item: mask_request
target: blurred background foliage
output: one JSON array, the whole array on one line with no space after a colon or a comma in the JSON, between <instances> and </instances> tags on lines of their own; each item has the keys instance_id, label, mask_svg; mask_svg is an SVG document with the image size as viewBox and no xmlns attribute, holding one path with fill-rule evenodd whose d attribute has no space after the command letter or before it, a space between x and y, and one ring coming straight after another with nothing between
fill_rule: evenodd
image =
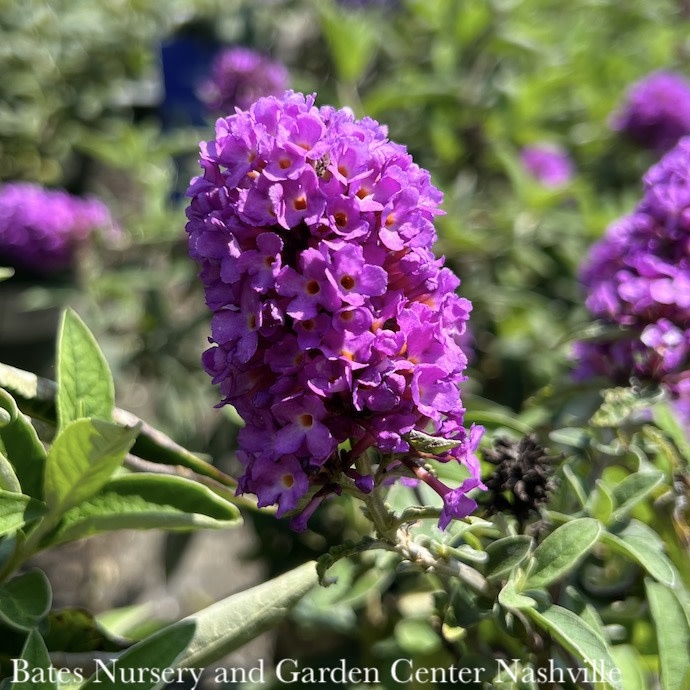
<instances>
[{"instance_id":1,"label":"blurred background foliage","mask_svg":"<svg viewBox=\"0 0 690 690\"><path fill-rule=\"evenodd\" d=\"M589 323L575 273L588 248L612 220L631 209L639 196L641 175L655 159L611 130L608 122L632 82L658 68L690 74L690 9L680 0L572 0L566 5L545 0L407 0L351 3L323 0L37 0L0 0L0 181L30 180L103 198L125 233L117 248L94 247L84 258L71 285L33 285L20 296L26 310L74 303L95 332L115 372L120 405L140 414L188 447L209 453L218 463L231 468L238 421L228 409L212 410L218 396L198 364L211 321L186 250L184 189L196 169L198 141L212 138L214 117L201 109L193 91L217 47L244 44L287 65L293 89L318 93L317 103L345 106L388 125L391 138L405 145L445 194L444 215L437 221L438 249L462 279L461 293L472 300L473 355L464 397L469 419L487 411L520 413L530 423L569 422L598 406L597 388L580 391L565 404L543 392L563 387L576 391L570 380L569 344ZM421 653L429 662L442 663L448 654L436 629L463 625L461 601L440 603L452 620L427 622L441 594L412 574L394 578L381 553L359 566L341 561L339 589L322 590L298 609L297 616L312 646L328 628L324 654L342 655L338 642L386 655ZM362 519L349 503L335 501L316 516L313 531L295 537L268 515L256 515L256 556L264 559L269 573L282 571L363 530ZM572 159L576 173L567 185L551 189L528 175L518 158L521 147L543 142L560 146ZM29 349L18 365L40 371ZM295 654L290 634L280 637L283 653ZM368 579L358 581L357 567Z\"/></svg>"}]
</instances>

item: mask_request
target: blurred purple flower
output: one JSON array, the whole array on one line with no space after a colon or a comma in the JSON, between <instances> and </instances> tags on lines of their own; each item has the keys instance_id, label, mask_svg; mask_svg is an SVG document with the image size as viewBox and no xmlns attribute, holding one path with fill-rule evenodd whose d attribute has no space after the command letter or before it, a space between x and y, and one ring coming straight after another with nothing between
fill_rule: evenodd
<instances>
[{"instance_id":1,"label":"blurred purple flower","mask_svg":"<svg viewBox=\"0 0 690 690\"><path fill-rule=\"evenodd\" d=\"M439 455L440 462L461 462L474 480L453 492L442 521L466 515L475 503L463 494L479 485L479 468L474 453L481 436L481 427L465 432L459 387L467 361L462 345L471 304L454 293L461 281L430 250L435 237L433 222L443 195L430 182L429 173L416 165L403 147L388 140L385 128L368 118L356 121L349 110L314 106L314 97L288 92L280 98L268 97L216 123L216 138L201 145L203 175L191 181L187 213L190 255L198 262L212 316L212 347L203 354L203 366L221 388L222 404L232 404L246 423L240 434L238 455L245 468L239 491L256 493L262 506L277 502L279 515L301 508L292 525L301 528L325 495L338 492L345 481L367 494L373 487L373 477L359 474L354 463L372 448L395 456L393 466L414 473L421 461L406 434L417 429L458 441L460 445ZM451 490L436 481L435 487L442 498Z\"/></svg>"},{"instance_id":2,"label":"blurred purple flower","mask_svg":"<svg viewBox=\"0 0 690 690\"><path fill-rule=\"evenodd\" d=\"M681 405L680 409L690 410L689 400L680 400L690 393L687 382L690 378L690 137L685 137L644 176L644 195L634 212L613 223L602 239L593 246L581 268L581 279L587 290L587 307L594 316L607 324L622 327L621 336L607 340L577 343L575 353L581 364L576 372L579 377L595 375L608 376L618 383L626 383L631 376L662 384Z\"/></svg>"},{"instance_id":3,"label":"blurred purple flower","mask_svg":"<svg viewBox=\"0 0 690 690\"><path fill-rule=\"evenodd\" d=\"M520 159L523 166L530 175L547 187L559 187L569 183L574 173L574 168L571 160L565 151L550 145L534 145L523 148L520 154Z\"/></svg>"},{"instance_id":4,"label":"blurred purple flower","mask_svg":"<svg viewBox=\"0 0 690 690\"><path fill-rule=\"evenodd\" d=\"M210 75L199 83L198 96L212 114L232 113L235 108L246 109L260 97L281 95L287 88L289 83L288 72L284 65L269 58L251 49L242 47L232 47L221 50L212 61Z\"/></svg>"},{"instance_id":5,"label":"blurred purple flower","mask_svg":"<svg viewBox=\"0 0 690 690\"><path fill-rule=\"evenodd\" d=\"M690 83L682 76L673 72L659 71L648 75L631 86L624 103L613 115L611 121L612 128L623 133L638 145L661 154L671 149L680 138L690 133Z\"/></svg>"},{"instance_id":6,"label":"blurred purple flower","mask_svg":"<svg viewBox=\"0 0 690 690\"><path fill-rule=\"evenodd\" d=\"M0 265L8 265L14 268L44 275L57 273L73 267L78 249L96 229L116 231L107 207L96 198L80 198L69 194L63 190L47 189L36 184L25 182L5 183L0 189Z\"/></svg>"}]
</instances>

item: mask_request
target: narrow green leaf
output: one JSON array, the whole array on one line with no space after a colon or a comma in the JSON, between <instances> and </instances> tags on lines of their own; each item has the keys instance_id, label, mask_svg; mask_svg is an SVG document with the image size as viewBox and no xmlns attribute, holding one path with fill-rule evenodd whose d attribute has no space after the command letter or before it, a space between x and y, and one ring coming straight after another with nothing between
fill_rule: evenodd
<instances>
[{"instance_id":1,"label":"narrow green leaf","mask_svg":"<svg viewBox=\"0 0 690 690\"><path fill-rule=\"evenodd\" d=\"M690 667L690 629L687 618L679 601L674 592L662 584L646 579L645 584L652 617L655 625L661 670L661 676L664 690L686 690L684 683L684 677Z\"/></svg>"},{"instance_id":2,"label":"narrow green leaf","mask_svg":"<svg viewBox=\"0 0 690 690\"><path fill-rule=\"evenodd\" d=\"M491 581L495 581L508 577L515 567L524 562L530 551L533 542L532 538L525 535L516 535L497 540L488 545L486 551L489 557L486 576Z\"/></svg>"},{"instance_id":3,"label":"narrow green leaf","mask_svg":"<svg viewBox=\"0 0 690 690\"><path fill-rule=\"evenodd\" d=\"M52 600L51 588L47 578L43 572L37 569L32 569L0 585L0 620L16 630L29 630L36 627L49 611Z\"/></svg>"},{"instance_id":4,"label":"narrow green leaf","mask_svg":"<svg viewBox=\"0 0 690 690\"><path fill-rule=\"evenodd\" d=\"M195 668L204 667L226 655L275 625L301 597L317 583L318 579L314 562L308 562L276 578L245 591L231 596L200 611L187 619L196 622L196 630L189 646L177 663L179 668Z\"/></svg>"},{"instance_id":5,"label":"narrow green leaf","mask_svg":"<svg viewBox=\"0 0 690 690\"><path fill-rule=\"evenodd\" d=\"M13 663L15 667L13 673L14 681L11 686L12 690L58 690L57 682L51 679L51 662L46 645L40 634L37 630L31 630L28 636L22 652L21 658Z\"/></svg>"},{"instance_id":6,"label":"narrow green leaf","mask_svg":"<svg viewBox=\"0 0 690 690\"><path fill-rule=\"evenodd\" d=\"M655 472L637 472L626 477L613 488L613 495L617 506L612 515L613 519L617 521L623 520L632 509L640 502L645 499L664 478L664 472L653 471Z\"/></svg>"},{"instance_id":7,"label":"narrow green leaf","mask_svg":"<svg viewBox=\"0 0 690 690\"><path fill-rule=\"evenodd\" d=\"M120 465L139 432L139 428L123 428L114 424L95 419L80 419L70 423L55 440L47 458L45 480L45 499L50 511L54 514L60 514L96 494Z\"/></svg>"},{"instance_id":8,"label":"narrow green leaf","mask_svg":"<svg viewBox=\"0 0 690 690\"><path fill-rule=\"evenodd\" d=\"M90 688L94 690L157 690L169 684L172 681L161 677L165 671L174 668L176 662L187 647L194 635L195 625L193 621L181 621L164 629L129 648L108 665L102 664L90 678L81 686L80 690L86 690ZM182 668L191 668L183 665Z\"/></svg>"},{"instance_id":9,"label":"narrow green leaf","mask_svg":"<svg viewBox=\"0 0 690 690\"><path fill-rule=\"evenodd\" d=\"M619 536L605 531L601 536L601 541L612 550L634 561L644 568L651 576L661 583L672 587L676 579L675 570L671 562L665 554L655 547L654 543L644 537L633 534L627 534L623 533Z\"/></svg>"},{"instance_id":10,"label":"narrow green leaf","mask_svg":"<svg viewBox=\"0 0 690 690\"><path fill-rule=\"evenodd\" d=\"M28 496L19 493L4 491L0 490L0 536L13 533L22 528L26 524L40 517L45 511L44 505Z\"/></svg>"},{"instance_id":11,"label":"narrow green leaf","mask_svg":"<svg viewBox=\"0 0 690 690\"><path fill-rule=\"evenodd\" d=\"M199 483L179 477L156 474L138 473L116 477L108 482L98 493L68 511L64 516L57 533L51 537L51 543L55 544L70 541L102 532L120 529L145 529L190 530L206 528L224 528L241 521L238 508Z\"/></svg>"},{"instance_id":12,"label":"narrow green leaf","mask_svg":"<svg viewBox=\"0 0 690 690\"><path fill-rule=\"evenodd\" d=\"M532 609L526 609L526 614L540 627L547 632L569 652L591 669L589 677L596 678L596 682L617 690L622 690L621 678L622 674L613 661L606 641L576 614L558 605L551 605L542 610Z\"/></svg>"},{"instance_id":13,"label":"narrow green leaf","mask_svg":"<svg viewBox=\"0 0 690 690\"><path fill-rule=\"evenodd\" d=\"M587 498L585 490L580 480L566 463L562 468L563 474L573 490L580 504L583 509L587 502Z\"/></svg>"},{"instance_id":14,"label":"narrow green leaf","mask_svg":"<svg viewBox=\"0 0 690 690\"><path fill-rule=\"evenodd\" d=\"M72 309L67 309L63 314L58 333L57 362L57 411L58 431L62 430L71 422L84 417L95 417L107 421L111 420L114 407L114 386L109 367L94 337L79 316Z\"/></svg>"},{"instance_id":15,"label":"narrow green leaf","mask_svg":"<svg viewBox=\"0 0 690 690\"><path fill-rule=\"evenodd\" d=\"M9 414L10 422L0 426L0 436L6 452L7 458L12 465L24 493L36 498L41 498L43 477L46 455L46 451L29 419L20 412L13 397L5 390L0 387L0 407Z\"/></svg>"},{"instance_id":16,"label":"narrow green leaf","mask_svg":"<svg viewBox=\"0 0 690 690\"><path fill-rule=\"evenodd\" d=\"M591 518L581 518L571 521L561 526L548 536L544 540L534 551L532 555L532 563L523 589L537 589L545 587L554 582L566 572L574 567L589 551L597 541L602 531L601 523Z\"/></svg>"}]
</instances>

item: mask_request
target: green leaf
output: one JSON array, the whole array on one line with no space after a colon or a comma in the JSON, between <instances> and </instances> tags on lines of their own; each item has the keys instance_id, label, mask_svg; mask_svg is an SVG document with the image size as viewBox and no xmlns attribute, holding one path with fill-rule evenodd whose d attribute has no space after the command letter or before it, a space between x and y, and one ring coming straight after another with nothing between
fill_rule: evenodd
<instances>
[{"instance_id":1,"label":"green leaf","mask_svg":"<svg viewBox=\"0 0 690 690\"><path fill-rule=\"evenodd\" d=\"M672 587L676 580L676 572L670 560L661 550L658 543L643 534L637 534L626 529L618 535L604 531L601 536L601 541L612 550L634 561L644 568L651 576L660 582Z\"/></svg>"},{"instance_id":2,"label":"green leaf","mask_svg":"<svg viewBox=\"0 0 690 690\"><path fill-rule=\"evenodd\" d=\"M623 520L632 509L640 502L645 499L664 478L664 472L637 472L628 476L619 483L613 489L613 496L617 506L612 515L613 519L617 521Z\"/></svg>"},{"instance_id":3,"label":"green leaf","mask_svg":"<svg viewBox=\"0 0 690 690\"><path fill-rule=\"evenodd\" d=\"M0 536L13 533L22 528L26 524L40 517L45 511L45 506L41 503L30 497L19 493L4 491L0 490Z\"/></svg>"},{"instance_id":4,"label":"green leaf","mask_svg":"<svg viewBox=\"0 0 690 690\"><path fill-rule=\"evenodd\" d=\"M57 532L51 539L51 543L55 544L74 540L97 533L120 529L144 529L193 530L207 528L224 528L241 521L238 508L201 484L184 478L157 474L138 473L116 477L105 484L98 494L86 500L70 510L65 514Z\"/></svg>"},{"instance_id":5,"label":"green leaf","mask_svg":"<svg viewBox=\"0 0 690 690\"><path fill-rule=\"evenodd\" d=\"M115 660L106 666L101 667L81 686L80 690L91 688L95 690L152 690L164 687L166 683L161 681L159 671L173 668L176 662L192 640L195 632L195 625L193 621L181 621L154 634L129 648ZM132 682L128 669L134 669L136 681ZM143 676L142 682L138 682L140 671Z\"/></svg>"},{"instance_id":6,"label":"green leaf","mask_svg":"<svg viewBox=\"0 0 690 690\"><path fill-rule=\"evenodd\" d=\"M414 655L425 655L430 654L438 650L441 644L441 639L428 620L416 618L404 618L397 623L394 632L394 638L400 646L407 654Z\"/></svg>"},{"instance_id":7,"label":"green leaf","mask_svg":"<svg viewBox=\"0 0 690 690\"><path fill-rule=\"evenodd\" d=\"M0 452L0 490L1 490L13 493L21 493L22 489L13 466L5 456Z\"/></svg>"},{"instance_id":8,"label":"green leaf","mask_svg":"<svg viewBox=\"0 0 690 690\"><path fill-rule=\"evenodd\" d=\"M176 664L181 668L204 667L221 658L272 627L283 618L292 606L317 583L318 579L314 562L308 562L278 577L220 601L186 619L197 623L194 636L186 651Z\"/></svg>"},{"instance_id":9,"label":"green leaf","mask_svg":"<svg viewBox=\"0 0 690 690\"><path fill-rule=\"evenodd\" d=\"M47 578L43 572L37 569L32 569L0 585L0 619L12 628L19 630L30 630L36 627L49 611L52 600L51 588Z\"/></svg>"},{"instance_id":10,"label":"green leaf","mask_svg":"<svg viewBox=\"0 0 690 690\"><path fill-rule=\"evenodd\" d=\"M525 535L515 535L496 540L487 546L486 551L489 556L486 577L491 581L495 581L508 577L515 567L524 562L528 555L532 546L533 539Z\"/></svg>"},{"instance_id":11,"label":"green leaf","mask_svg":"<svg viewBox=\"0 0 690 690\"><path fill-rule=\"evenodd\" d=\"M671 406L667 403L659 403L653 407L653 414L656 425L670 437L687 461L690 462L690 439L686 431L681 425Z\"/></svg>"},{"instance_id":12,"label":"green leaf","mask_svg":"<svg viewBox=\"0 0 690 690\"><path fill-rule=\"evenodd\" d=\"M57 411L58 431L63 430L69 423L81 418L94 417L107 421L111 420L114 407L114 386L109 367L94 337L79 316L72 309L67 309L63 314L58 333L57 362Z\"/></svg>"},{"instance_id":13,"label":"green leaf","mask_svg":"<svg viewBox=\"0 0 690 690\"><path fill-rule=\"evenodd\" d=\"M609 488L604 484L602 480L598 479L596 485L589 498L585 507L588 513L594 518L602 523L606 524L611 516L615 506L615 500Z\"/></svg>"},{"instance_id":14,"label":"green leaf","mask_svg":"<svg viewBox=\"0 0 690 690\"><path fill-rule=\"evenodd\" d=\"M20 412L13 397L5 390L0 387L0 408L8 412L11 421L0 426L0 438L5 448L7 459L11 462L23 492L35 498L41 498L43 477L46 455L46 451L29 419Z\"/></svg>"},{"instance_id":15,"label":"green leaf","mask_svg":"<svg viewBox=\"0 0 690 690\"><path fill-rule=\"evenodd\" d=\"M55 440L47 458L45 478L45 500L51 513L60 514L96 494L121 464L127 452L132 445L139 431L139 427L125 428L96 419L80 419L70 423Z\"/></svg>"},{"instance_id":16,"label":"green leaf","mask_svg":"<svg viewBox=\"0 0 690 690\"><path fill-rule=\"evenodd\" d=\"M498 602L504 607L510 609L517 610L533 608L537 605L537 601L531 597L520 593L518 590L517 580L512 576L498 594Z\"/></svg>"},{"instance_id":17,"label":"green leaf","mask_svg":"<svg viewBox=\"0 0 690 690\"><path fill-rule=\"evenodd\" d=\"M548 536L544 540L534 551L532 555L532 563L523 589L542 588L547 586L555 581L582 560L597 541L602 531L601 523L591 518L580 518L571 521L561 526Z\"/></svg>"},{"instance_id":18,"label":"green leaf","mask_svg":"<svg viewBox=\"0 0 690 690\"><path fill-rule=\"evenodd\" d=\"M58 690L58 686L55 680L51 680L50 670L52 666L46 645L41 636L37 630L31 630L28 636L21 655L21 660L17 662L14 674L14 682L11 686L12 690Z\"/></svg>"},{"instance_id":19,"label":"green leaf","mask_svg":"<svg viewBox=\"0 0 690 690\"><path fill-rule=\"evenodd\" d=\"M610 650L611 655L617 667L621 670L622 678L622 684L625 690L647 690L644 672L640 655L636 649L630 645L614 645Z\"/></svg>"},{"instance_id":20,"label":"green leaf","mask_svg":"<svg viewBox=\"0 0 690 690\"><path fill-rule=\"evenodd\" d=\"M606 641L576 614L558 605L551 605L542 610L532 609L527 609L526 613L540 627L546 631L568 651L580 661L590 667L598 683L606 684L615 690L622 690L620 670L616 666L612 658Z\"/></svg>"},{"instance_id":21,"label":"green leaf","mask_svg":"<svg viewBox=\"0 0 690 690\"><path fill-rule=\"evenodd\" d=\"M690 667L690 630L687 618L679 601L674 593L664 585L646 579L645 584L652 617L655 625L663 686L664 690L685 690L684 677Z\"/></svg>"}]
</instances>

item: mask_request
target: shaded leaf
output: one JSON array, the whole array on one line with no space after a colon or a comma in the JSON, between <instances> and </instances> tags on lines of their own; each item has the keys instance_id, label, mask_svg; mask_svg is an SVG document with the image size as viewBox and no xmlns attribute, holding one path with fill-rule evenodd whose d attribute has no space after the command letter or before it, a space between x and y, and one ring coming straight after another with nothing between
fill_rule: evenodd
<instances>
[{"instance_id":1,"label":"shaded leaf","mask_svg":"<svg viewBox=\"0 0 690 690\"><path fill-rule=\"evenodd\" d=\"M58 333L57 362L57 411L58 431L64 430L70 422L87 417L95 417L107 421L111 421L114 405L114 386L109 367L94 337L82 320L73 310L67 309L63 314Z\"/></svg>"},{"instance_id":2,"label":"shaded leaf","mask_svg":"<svg viewBox=\"0 0 690 690\"><path fill-rule=\"evenodd\" d=\"M47 618L47 631L43 634L47 647L51 650L59 650L64 653L74 653L97 652L119 651L127 647L129 643L122 638L107 634L98 623L90 611L80 608L66 608L49 611Z\"/></svg>"},{"instance_id":3,"label":"shaded leaf","mask_svg":"<svg viewBox=\"0 0 690 690\"><path fill-rule=\"evenodd\" d=\"M620 679L620 672L617 668L611 656L606 641L582 619L574 613L558 605L552 605L540 610L531 608L526 610L527 615L541 628L547 632L569 652L594 672L598 681L615 690L622 690Z\"/></svg>"},{"instance_id":4,"label":"shaded leaf","mask_svg":"<svg viewBox=\"0 0 690 690\"><path fill-rule=\"evenodd\" d=\"M525 535L516 535L497 540L488 545L486 551L489 557L486 575L487 579L492 580L499 580L509 576L512 571L516 566L525 561L529 553L533 542L532 538Z\"/></svg>"},{"instance_id":5,"label":"shaded leaf","mask_svg":"<svg viewBox=\"0 0 690 690\"><path fill-rule=\"evenodd\" d=\"M7 459L11 462L23 492L36 498L42 498L42 486L44 469L46 457L46 451L29 419L20 412L13 397L5 390L0 387L0 408L4 409L9 415L10 421L0 427L0 438L6 450Z\"/></svg>"},{"instance_id":6,"label":"shaded leaf","mask_svg":"<svg viewBox=\"0 0 690 690\"><path fill-rule=\"evenodd\" d=\"M47 578L43 572L37 569L32 569L0 585L0 619L13 628L19 630L31 630L46 616L51 606L52 596L50 585Z\"/></svg>"},{"instance_id":7,"label":"shaded leaf","mask_svg":"<svg viewBox=\"0 0 690 690\"><path fill-rule=\"evenodd\" d=\"M13 466L5 456L0 452L0 490L15 493L21 493L22 489ZM5 412L4 408L0 408L0 412Z\"/></svg>"},{"instance_id":8,"label":"shaded leaf","mask_svg":"<svg viewBox=\"0 0 690 690\"><path fill-rule=\"evenodd\" d=\"M55 440L47 458L45 480L45 499L50 511L54 513L62 513L97 493L121 464L138 433L139 428L123 428L114 424L95 419L79 419L69 424Z\"/></svg>"},{"instance_id":9,"label":"shaded leaf","mask_svg":"<svg viewBox=\"0 0 690 690\"><path fill-rule=\"evenodd\" d=\"M684 683L685 675L690 667L690 629L687 618L679 601L674 592L664 585L647 579L645 584L651 612L655 627L658 647L662 681L664 690L686 690Z\"/></svg>"},{"instance_id":10,"label":"shaded leaf","mask_svg":"<svg viewBox=\"0 0 690 690\"><path fill-rule=\"evenodd\" d=\"M634 561L644 568L650 575L660 582L672 586L676 580L675 570L670 560L654 544L644 537L633 534L626 534L622 532L620 536L604 531L600 540L612 550Z\"/></svg>"},{"instance_id":11,"label":"shaded leaf","mask_svg":"<svg viewBox=\"0 0 690 690\"><path fill-rule=\"evenodd\" d=\"M543 588L555 581L582 560L597 541L602 531L602 527L598 521L591 518L580 518L566 523L547 536L544 540L533 552L532 559L524 589Z\"/></svg>"},{"instance_id":12,"label":"shaded leaf","mask_svg":"<svg viewBox=\"0 0 690 690\"><path fill-rule=\"evenodd\" d=\"M193 638L186 651L177 663L180 668L204 667L226 655L275 625L301 597L315 585L318 579L314 562L308 562L278 577L220 601L186 619L195 622L196 626Z\"/></svg>"},{"instance_id":13,"label":"shaded leaf","mask_svg":"<svg viewBox=\"0 0 690 690\"><path fill-rule=\"evenodd\" d=\"M17 664L12 690L59 690L56 681L51 680L50 670L52 665L45 643L37 630L31 630L28 636L21 655L21 662Z\"/></svg>"},{"instance_id":14,"label":"shaded leaf","mask_svg":"<svg viewBox=\"0 0 690 690\"><path fill-rule=\"evenodd\" d=\"M98 690L127 690L133 688L137 690L152 690L165 686L156 675L156 670L172 669L194 635L195 625L193 621L180 621L154 634L129 648L105 668L100 668L82 685L80 690L91 688ZM143 670L143 680L132 682L130 676L127 672L128 669L136 669L138 678L139 669Z\"/></svg>"},{"instance_id":15,"label":"shaded leaf","mask_svg":"<svg viewBox=\"0 0 690 690\"><path fill-rule=\"evenodd\" d=\"M57 532L51 539L51 543L60 543L102 532L120 529L146 529L191 530L206 528L224 528L241 521L238 508L199 483L184 478L157 474L138 473L116 477L108 482L97 495L91 497L70 510L65 514Z\"/></svg>"}]
</instances>

